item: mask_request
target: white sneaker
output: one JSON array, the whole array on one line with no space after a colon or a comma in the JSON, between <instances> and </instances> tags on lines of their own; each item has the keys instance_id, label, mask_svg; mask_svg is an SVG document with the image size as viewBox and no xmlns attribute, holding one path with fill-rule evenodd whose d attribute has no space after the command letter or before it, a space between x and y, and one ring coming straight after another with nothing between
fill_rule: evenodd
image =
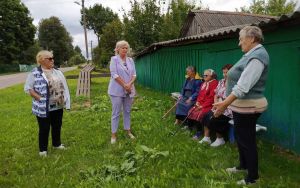
<instances>
[{"instance_id":1,"label":"white sneaker","mask_svg":"<svg viewBox=\"0 0 300 188\"><path fill-rule=\"evenodd\" d=\"M42 157L47 157L47 151L41 151L43 152L39 152L39 155Z\"/></svg>"},{"instance_id":2,"label":"white sneaker","mask_svg":"<svg viewBox=\"0 0 300 188\"><path fill-rule=\"evenodd\" d=\"M67 148L62 144L56 147L53 148L60 150L65 150Z\"/></svg>"},{"instance_id":3,"label":"white sneaker","mask_svg":"<svg viewBox=\"0 0 300 188\"><path fill-rule=\"evenodd\" d=\"M200 144L207 143L207 144L211 144L211 140L210 137L208 137L204 136L202 140L199 141Z\"/></svg>"},{"instance_id":4,"label":"white sneaker","mask_svg":"<svg viewBox=\"0 0 300 188\"><path fill-rule=\"evenodd\" d=\"M237 180L237 185L246 185L246 181L243 179L238 181Z\"/></svg>"},{"instance_id":5,"label":"white sneaker","mask_svg":"<svg viewBox=\"0 0 300 188\"><path fill-rule=\"evenodd\" d=\"M180 129L184 130L188 130L190 128L187 126L185 126Z\"/></svg>"},{"instance_id":6,"label":"white sneaker","mask_svg":"<svg viewBox=\"0 0 300 188\"><path fill-rule=\"evenodd\" d=\"M116 142L116 138L111 138L111 144L115 144Z\"/></svg>"},{"instance_id":7,"label":"white sneaker","mask_svg":"<svg viewBox=\"0 0 300 188\"><path fill-rule=\"evenodd\" d=\"M265 131L267 131L267 127L259 125L260 124L256 124L256 132L258 132L262 130Z\"/></svg>"},{"instance_id":8,"label":"white sneaker","mask_svg":"<svg viewBox=\"0 0 300 188\"><path fill-rule=\"evenodd\" d=\"M225 144L225 142L223 138L218 138L209 146L213 147L217 147Z\"/></svg>"},{"instance_id":9,"label":"white sneaker","mask_svg":"<svg viewBox=\"0 0 300 188\"><path fill-rule=\"evenodd\" d=\"M236 167L231 167L233 168L228 168L227 167L226 172L231 173L236 173L245 171L245 169L239 169Z\"/></svg>"},{"instance_id":10,"label":"white sneaker","mask_svg":"<svg viewBox=\"0 0 300 188\"><path fill-rule=\"evenodd\" d=\"M131 138L129 139L135 139L135 136L131 133L130 133L127 135Z\"/></svg>"},{"instance_id":11,"label":"white sneaker","mask_svg":"<svg viewBox=\"0 0 300 188\"><path fill-rule=\"evenodd\" d=\"M237 185L251 185L257 183L257 180L256 180L252 182L248 182L243 179L238 181L237 180Z\"/></svg>"}]
</instances>

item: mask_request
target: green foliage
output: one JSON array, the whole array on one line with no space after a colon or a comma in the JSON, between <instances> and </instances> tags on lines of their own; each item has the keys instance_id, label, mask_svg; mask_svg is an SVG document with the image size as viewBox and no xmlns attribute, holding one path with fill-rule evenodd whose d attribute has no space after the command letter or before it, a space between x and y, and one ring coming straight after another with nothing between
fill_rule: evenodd
<instances>
[{"instance_id":1,"label":"green foliage","mask_svg":"<svg viewBox=\"0 0 300 188\"><path fill-rule=\"evenodd\" d=\"M82 64L86 62L86 61L81 54L76 54L70 58L67 64L69 66Z\"/></svg>"},{"instance_id":2,"label":"green foliage","mask_svg":"<svg viewBox=\"0 0 300 188\"><path fill-rule=\"evenodd\" d=\"M160 8L158 5L158 0L153 1L151 0L142 0L144 1L130 0L131 10L123 14L123 24L110 9L102 7L102 5L96 5L88 9L87 10L89 28L94 30L94 31L101 39L98 47L93 49L93 62L101 67L106 67L110 59L110 57L114 55L114 50L116 42L123 39L128 41L133 52L137 52L156 42L173 39L179 37L180 30L189 10L195 8L195 2L190 2L186 0L173 0L170 5L168 13L165 15L161 15ZM199 10L201 7L198 7Z\"/></svg>"},{"instance_id":3,"label":"green foliage","mask_svg":"<svg viewBox=\"0 0 300 188\"><path fill-rule=\"evenodd\" d=\"M195 8L195 4L192 3L186 0L172 0L169 8L168 11L163 17L162 29L160 33L160 41L175 39L179 37L180 31L183 24L183 23L187 17L188 12L193 9ZM201 10L201 6L197 8Z\"/></svg>"},{"instance_id":4,"label":"green foliage","mask_svg":"<svg viewBox=\"0 0 300 188\"><path fill-rule=\"evenodd\" d=\"M133 105L135 110L131 112L132 130L136 138L135 142L129 139L123 129L121 118L117 142L114 146L110 144L111 127L110 129L111 104L107 91L109 78L92 78L91 89L90 108L84 105L90 100L86 97L75 97L77 80L68 80L72 102L72 110L64 112L62 131L62 142L68 147L66 151L56 150L51 147L51 137L49 144L49 155L45 158L38 157L38 128L36 119L31 113L31 98L23 92L23 84L0 90L0 128L0 141L1 145L0 156L0 186L5 188L16 187L28 188L37 187L73 187L78 188L107 187L188 187L237 188L236 181L242 179L245 174L229 174L223 169L236 165L238 160L238 152L235 145L227 143L223 147L215 148L201 145L191 140L191 133L180 129L175 136L170 136L169 133L179 129L173 125L174 116L170 115L164 120L160 120L163 113L174 104L169 96L137 85L138 96L136 97ZM295 156L280 152L271 145L264 141L258 140L260 179L259 184L252 187L281 187L298 188L300 184L300 161ZM78 70L70 72L78 76Z\"/></svg>"},{"instance_id":5,"label":"green foliage","mask_svg":"<svg viewBox=\"0 0 300 188\"><path fill-rule=\"evenodd\" d=\"M34 44L34 40L35 28L32 23L33 19L30 16L29 10L27 8L20 0L2 0L0 3L0 60L0 64L9 64L14 61L18 61L22 62L23 58L22 53Z\"/></svg>"},{"instance_id":6,"label":"green foliage","mask_svg":"<svg viewBox=\"0 0 300 188\"><path fill-rule=\"evenodd\" d=\"M124 181L126 177L135 175L138 170L143 170L144 165L151 160L152 161L159 160L160 157L169 157L169 151L158 151L155 149L148 148L147 146L141 145L136 146L136 152L129 151L125 152L123 161L118 165L105 164L101 167L93 168L89 168L88 170L79 172L84 183L89 183L90 187L92 182L94 185L92 186L103 186L108 183L115 181Z\"/></svg>"},{"instance_id":7,"label":"green foliage","mask_svg":"<svg viewBox=\"0 0 300 188\"><path fill-rule=\"evenodd\" d=\"M36 64L36 55L41 49L40 45L39 47L39 42L36 40L35 40L33 45L31 46L26 50L22 52L22 61L21 59L20 64L25 64L29 65L32 64Z\"/></svg>"},{"instance_id":8,"label":"green foliage","mask_svg":"<svg viewBox=\"0 0 300 188\"><path fill-rule=\"evenodd\" d=\"M246 12L256 14L263 14L267 15L280 16L284 14L288 14L293 12L295 9L297 1L292 0L288 2L286 1L288 0L253 0L250 6L248 7L241 7L240 10L242 12Z\"/></svg>"},{"instance_id":9,"label":"green foliage","mask_svg":"<svg viewBox=\"0 0 300 188\"><path fill-rule=\"evenodd\" d=\"M19 65L15 63L10 63L12 64L0 64L0 73L6 73L19 72Z\"/></svg>"},{"instance_id":10,"label":"green foliage","mask_svg":"<svg viewBox=\"0 0 300 188\"><path fill-rule=\"evenodd\" d=\"M75 53L79 54L83 53L82 52L79 46L77 44L74 49Z\"/></svg>"},{"instance_id":11,"label":"green foliage","mask_svg":"<svg viewBox=\"0 0 300 188\"><path fill-rule=\"evenodd\" d=\"M118 19L115 20L109 23L103 28L103 33L101 36L101 41L99 47L100 45L101 51L101 57L99 63L97 64L102 66L100 67L106 67L110 60L110 57L114 55L114 49L117 41L121 40L123 37L122 35L123 31L123 27L122 22Z\"/></svg>"},{"instance_id":12,"label":"green foliage","mask_svg":"<svg viewBox=\"0 0 300 188\"><path fill-rule=\"evenodd\" d=\"M134 1L130 1L131 9L128 14L124 14L124 38L129 42L131 46L135 51L139 51L152 44L159 41L159 34L161 30L161 26L162 20L160 13L160 9L157 5L157 0L151 1L153 0L145 0L140 3L136 0L132 0Z\"/></svg>"},{"instance_id":13,"label":"green foliage","mask_svg":"<svg viewBox=\"0 0 300 188\"><path fill-rule=\"evenodd\" d=\"M102 31L108 22L109 23L118 18L117 14L114 13L110 8L106 7L104 7L100 4L95 4L94 6L87 9L85 9L87 26L88 29L92 29L97 36L98 38L98 42L100 41L99 38L103 31ZM83 20L83 16L82 14L82 21ZM83 26L83 21L81 23Z\"/></svg>"},{"instance_id":14,"label":"green foliage","mask_svg":"<svg viewBox=\"0 0 300 188\"><path fill-rule=\"evenodd\" d=\"M39 42L41 47L44 49L53 51L54 55L55 62L55 65L59 66L69 59L69 58L73 56L74 52L72 44L72 39L70 35L67 31L66 29L59 19L59 18L55 17L51 17L47 19L42 19L39 24L38 35Z\"/></svg>"}]
</instances>

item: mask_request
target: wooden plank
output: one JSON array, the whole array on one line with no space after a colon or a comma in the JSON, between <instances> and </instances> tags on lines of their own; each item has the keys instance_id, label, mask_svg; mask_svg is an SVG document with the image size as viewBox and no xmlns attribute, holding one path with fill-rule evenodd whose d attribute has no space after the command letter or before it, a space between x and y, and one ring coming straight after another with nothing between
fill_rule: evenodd
<instances>
[{"instance_id":1,"label":"wooden plank","mask_svg":"<svg viewBox=\"0 0 300 188\"><path fill-rule=\"evenodd\" d=\"M90 97L90 93L91 79L91 72L95 67L95 66L91 64L87 64L81 71L79 74L79 76L77 86L76 96L80 96L81 95L85 96Z\"/></svg>"}]
</instances>

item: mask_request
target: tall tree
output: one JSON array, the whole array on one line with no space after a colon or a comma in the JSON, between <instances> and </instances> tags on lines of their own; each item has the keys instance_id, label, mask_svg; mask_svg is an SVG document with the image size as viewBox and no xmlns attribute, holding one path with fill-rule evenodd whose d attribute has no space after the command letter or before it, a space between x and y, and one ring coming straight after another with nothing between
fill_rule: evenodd
<instances>
[{"instance_id":1,"label":"tall tree","mask_svg":"<svg viewBox=\"0 0 300 188\"><path fill-rule=\"evenodd\" d=\"M98 58L97 60L97 53L95 57L96 57L95 61L102 65L103 67L106 66L109 61L110 58L114 53L113 49L114 50L116 42L122 39L123 39L123 26L122 22L118 19L117 19L107 24L103 29L103 33L101 36L101 41L99 47L100 47L100 51L99 49L95 50L95 53L96 51L101 52L101 57L100 59Z\"/></svg>"},{"instance_id":2,"label":"tall tree","mask_svg":"<svg viewBox=\"0 0 300 188\"><path fill-rule=\"evenodd\" d=\"M51 17L47 19L42 19L39 24L38 35L38 37L41 47L48 50L52 50L54 54L55 64L56 66L60 66L63 62L68 60L74 54L72 42L72 39L70 35L67 31L66 29L59 19L59 18L55 17Z\"/></svg>"},{"instance_id":3,"label":"tall tree","mask_svg":"<svg viewBox=\"0 0 300 188\"><path fill-rule=\"evenodd\" d=\"M162 29L160 33L160 40L162 41L166 40L175 39L179 37L180 31L184 21L186 19L188 12L196 7L194 3L186 0L172 0L168 9L168 11L163 17ZM201 9L202 7L201 8L202 4L196 9Z\"/></svg>"},{"instance_id":4,"label":"tall tree","mask_svg":"<svg viewBox=\"0 0 300 188\"><path fill-rule=\"evenodd\" d=\"M81 54L82 52L81 48L77 45L76 45L74 49L75 53Z\"/></svg>"},{"instance_id":5,"label":"tall tree","mask_svg":"<svg viewBox=\"0 0 300 188\"><path fill-rule=\"evenodd\" d=\"M21 59L20 63L29 65L30 64L35 64L36 62L36 54L41 50L41 46L40 48L38 40L35 40L33 45L28 48L20 54L22 58L22 61Z\"/></svg>"},{"instance_id":6,"label":"tall tree","mask_svg":"<svg viewBox=\"0 0 300 188\"><path fill-rule=\"evenodd\" d=\"M131 9L128 13L124 15L124 36L135 50L141 50L145 47L155 42L159 42L159 33L161 30L161 25L162 19L160 13L160 9L157 4L157 0L145 0L140 3L136 0L132 0L134 1L130 1Z\"/></svg>"},{"instance_id":7,"label":"tall tree","mask_svg":"<svg viewBox=\"0 0 300 188\"><path fill-rule=\"evenodd\" d=\"M32 23L33 19L30 16L29 11L25 5L18 0L1 0L0 3L0 59L0 63L4 63L8 64L17 61L21 62L23 57L22 56L22 52L26 50L34 44L34 37L36 29Z\"/></svg>"},{"instance_id":8,"label":"tall tree","mask_svg":"<svg viewBox=\"0 0 300 188\"><path fill-rule=\"evenodd\" d=\"M110 8L106 7L104 7L100 4L96 4L92 7L87 8L89 9L85 9L87 26L88 29L92 29L98 38L98 44L100 40L100 35L103 33L102 30L107 23L109 23L118 18L118 15L113 12ZM81 21L82 26L83 25L83 21Z\"/></svg>"},{"instance_id":9,"label":"tall tree","mask_svg":"<svg viewBox=\"0 0 300 188\"><path fill-rule=\"evenodd\" d=\"M292 13L295 9L296 5L296 1L290 0L292 1L287 2L287 0L253 0L250 6L248 7L245 6L240 8L241 13L242 12L246 12L256 14L263 14L268 15L279 16L285 14Z\"/></svg>"}]
</instances>

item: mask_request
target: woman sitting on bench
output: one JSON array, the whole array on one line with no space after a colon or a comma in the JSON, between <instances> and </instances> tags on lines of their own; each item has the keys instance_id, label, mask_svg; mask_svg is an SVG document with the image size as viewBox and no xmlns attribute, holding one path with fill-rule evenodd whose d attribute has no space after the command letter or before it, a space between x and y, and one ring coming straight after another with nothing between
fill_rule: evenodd
<instances>
[{"instance_id":1,"label":"woman sitting on bench","mask_svg":"<svg viewBox=\"0 0 300 188\"><path fill-rule=\"evenodd\" d=\"M218 84L218 82L216 79L217 76L214 70L210 69L206 69L208 70L205 70L203 75L204 81L201 86L200 89L195 106L189 110L188 117L189 126L192 127L197 127L197 132L193 139L198 139L199 135L201 129L202 131L202 120L205 114L210 111L213 105L214 101L215 90Z\"/></svg>"},{"instance_id":2,"label":"woman sitting on bench","mask_svg":"<svg viewBox=\"0 0 300 188\"><path fill-rule=\"evenodd\" d=\"M213 117L213 113L214 109L213 109L205 115L202 122L204 127L204 136L202 140L198 143L206 143L210 144L211 143L210 134L210 130L212 130L216 132L217 139L209 146L216 147L225 144L225 143L223 136L221 135L228 131L230 118L231 120L232 118L232 112L230 109L226 109L223 114L218 117ZM226 87L227 73L229 70L233 65L229 64L226 64L226 65L222 67L223 77L219 82L217 87L215 91L214 103L216 103L222 101L226 98Z\"/></svg>"},{"instance_id":3,"label":"woman sitting on bench","mask_svg":"<svg viewBox=\"0 0 300 188\"><path fill-rule=\"evenodd\" d=\"M190 109L195 103L197 98L201 83L202 83L201 78L197 72L196 73L196 68L193 66L188 66L186 69L186 80L181 91L180 96L177 103L176 112L176 119L175 124L180 124L186 117Z\"/></svg>"}]
</instances>

